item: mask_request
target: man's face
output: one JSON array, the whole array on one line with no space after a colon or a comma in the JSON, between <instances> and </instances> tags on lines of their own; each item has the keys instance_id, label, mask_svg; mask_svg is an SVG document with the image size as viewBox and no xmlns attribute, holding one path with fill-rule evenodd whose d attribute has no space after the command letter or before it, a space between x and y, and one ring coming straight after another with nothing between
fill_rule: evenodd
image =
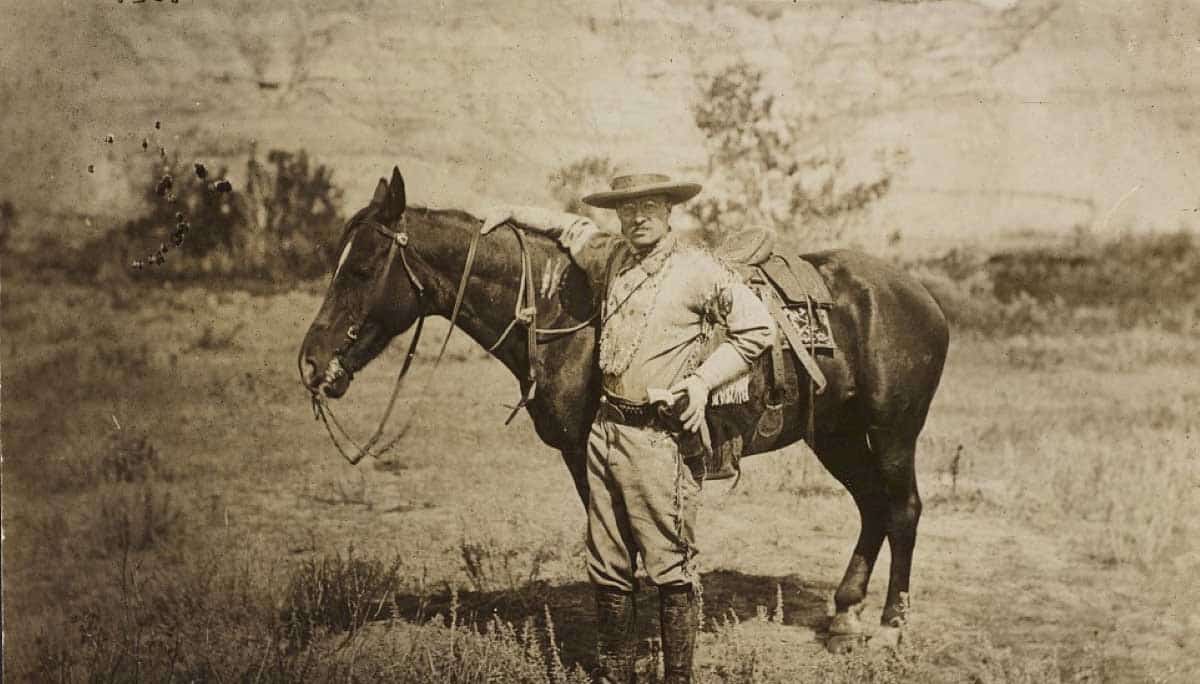
<instances>
[{"instance_id":1,"label":"man's face","mask_svg":"<svg viewBox=\"0 0 1200 684\"><path fill-rule=\"evenodd\" d=\"M668 218L671 206L666 197L657 195L638 198L622 203L616 207L623 235L632 243L636 250L644 252L653 248L669 231Z\"/></svg>"}]
</instances>

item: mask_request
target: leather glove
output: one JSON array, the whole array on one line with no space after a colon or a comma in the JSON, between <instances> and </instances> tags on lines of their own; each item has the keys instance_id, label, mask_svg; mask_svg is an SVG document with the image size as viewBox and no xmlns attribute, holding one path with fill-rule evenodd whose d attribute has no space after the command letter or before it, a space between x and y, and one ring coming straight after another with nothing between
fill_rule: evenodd
<instances>
[{"instance_id":1,"label":"leather glove","mask_svg":"<svg viewBox=\"0 0 1200 684\"><path fill-rule=\"evenodd\" d=\"M485 214L483 218L483 223L480 231L482 235L486 235L505 223L513 220L513 214L512 207L505 206L491 207Z\"/></svg>"},{"instance_id":2,"label":"leather glove","mask_svg":"<svg viewBox=\"0 0 1200 684\"><path fill-rule=\"evenodd\" d=\"M701 427L705 425L705 415L710 389L703 379L693 373L669 389L674 394L686 394L688 399L678 417L687 432L696 433L701 431Z\"/></svg>"},{"instance_id":3,"label":"leather glove","mask_svg":"<svg viewBox=\"0 0 1200 684\"><path fill-rule=\"evenodd\" d=\"M507 222L513 222L523 229L557 239L563 234L564 230L576 221L579 217L563 212L533 207L511 206L499 206L486 211L480 233L485 235Z\"/></svg>"}]
</instances>

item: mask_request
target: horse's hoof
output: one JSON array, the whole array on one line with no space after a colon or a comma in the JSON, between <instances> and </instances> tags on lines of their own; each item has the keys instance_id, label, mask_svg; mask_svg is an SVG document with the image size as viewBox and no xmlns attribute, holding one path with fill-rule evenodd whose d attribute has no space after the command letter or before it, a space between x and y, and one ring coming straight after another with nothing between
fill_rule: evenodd
<instances>
[{"instance_id":1,"label":"horse's hoof","mask_svg":"<svg viewBox=\"0 0 1200 684\"><path fill-rule=\"evenodd\" d=\"M861 634L831 634L826 643L826 647L829 652L835 654L846 654L862 648L866 640L866 635Z\"/></svg>"},{"instance_id":2,"label":"horse's hoof","mask_svg":"<svg viewBox=\"0 0 1200 684\"><path fill-rule=\"evenodd\" d=\"M857 612L850 610L851 611L840 612L834 615L828 627L828 632L832 635L854 635L861 634L864 630L862 623Z\"/></svg>"},{"instance_id":3,"label":"horse's hoof","mask_svg":"<svg viewBox=\"0 0 1200 684\"><path fill-rule=\"evenodd\" d=\"M894 651L898 649L902 639L902 631L900 627L892 626L881 626L867 641L867 645L870 650L877 651Z\"/></svg>"}]
</instances>

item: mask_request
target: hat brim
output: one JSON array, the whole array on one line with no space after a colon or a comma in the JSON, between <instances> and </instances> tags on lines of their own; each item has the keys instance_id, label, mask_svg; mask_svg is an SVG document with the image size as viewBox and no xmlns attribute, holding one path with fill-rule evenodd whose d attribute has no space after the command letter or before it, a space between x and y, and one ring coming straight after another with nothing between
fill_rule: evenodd
<instances>
[{"instance_id":1,"label":"hat brim","mask_svg":"<svg viewBox=\"0 0 1200 684\"><path fill-rule=\"evenodd\" d=\"M629 200L654 195L664 195L674 204L682 203L696 196L702 188L701 184L688 182L665 182L644 185L617 191L608 191L591 194L582 198L583 202L591 206L607 209L614 209L620 204Z\"/></svg>"}]
</instances>

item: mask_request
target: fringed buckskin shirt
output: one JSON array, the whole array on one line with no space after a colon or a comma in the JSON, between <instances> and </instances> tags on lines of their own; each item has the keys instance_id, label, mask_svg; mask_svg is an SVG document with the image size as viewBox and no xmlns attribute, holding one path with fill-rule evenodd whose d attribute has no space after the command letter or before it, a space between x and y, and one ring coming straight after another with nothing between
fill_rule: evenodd
<instances>
[{"instance_id":1,"label":"fringed buckskin shirt","mask_svg":"<svg viewBox=\"0 0 1200 684\"><path fill-rule=\"evenodd\" d=\"M704 365L712 349L708 343L716 325L727 328L726 341L748 365L774 342L775 328L767 308L737 276L706 250L682 244L674 233L668 233L650 253L640 257L623 236L600 230L589 218L576 217L559 238L574 259L604 295L599 358L605 392L633 402L647 402L647 388L667 389L694 372L710 387L713 404L739 403L748 399L748 374L715 388L713 379L728 378L738 371Z\"/></svg>"}]
</instances>

